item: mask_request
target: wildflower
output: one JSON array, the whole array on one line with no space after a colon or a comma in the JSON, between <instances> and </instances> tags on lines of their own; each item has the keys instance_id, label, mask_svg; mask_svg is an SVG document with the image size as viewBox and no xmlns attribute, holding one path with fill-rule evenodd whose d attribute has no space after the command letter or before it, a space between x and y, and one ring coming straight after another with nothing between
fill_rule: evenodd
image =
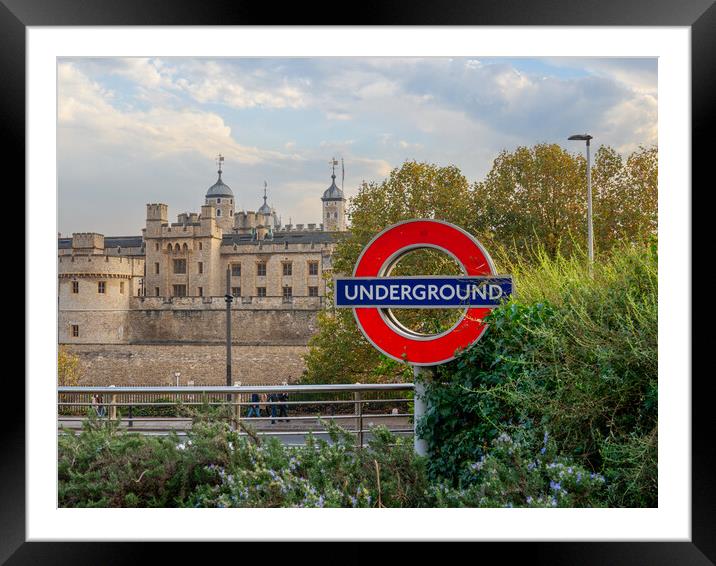
<instances>
[{"instance_id":1,"label":"wildflower","mask_svg":"<svg viewBox=\"0 0 716 566\"><path fill-rule=\"evenodd\" d=\"M561 488L561 486L559 482L550 481L550 489L553 491L559 491Z\"/></svg>"},{"instance_id":2,"label":"wildflower","mask_svg":"<svg viewBox=\"0 0 716 566\"><path fill-rule=\"evenodd\" d=\"M507 443L511 442L511 439L509 435L508 435L504 432L503 432L498 436L497 441L499 442L503 442Z\"/></svg>"},{"instance_id":3,"label":"wildflower","mask_svg":"<svg viewBox=\"0 0 716 566\"><path fill-rule=\"evenodd\" d=\"M527 496L526 501L527 504L531 504L533 500L532 496Z\"/></svg>"}]
</instances>

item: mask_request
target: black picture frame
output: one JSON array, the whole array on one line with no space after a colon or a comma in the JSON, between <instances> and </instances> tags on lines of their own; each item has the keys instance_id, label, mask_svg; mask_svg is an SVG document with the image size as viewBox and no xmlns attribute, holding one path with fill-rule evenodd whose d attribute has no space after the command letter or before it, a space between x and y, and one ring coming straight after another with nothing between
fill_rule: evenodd
<instances>
[{"instance_id":1,"label":"black picture frame","mask_svg":"<svg viewBox=\"0 0 716 566\"><path fill-rule=\"evenodd\" d=\"M280 7L242 0L205 0L201 2L158 0L151 2L144 0L0 0L0 68L5 170L7 187L25 186L25 170L18 165L25 160L26 30L27 26L166 25L260 25L311 24L342 25L342 14L352 14L351 25L449 25L680 26L691 27L692 53L692 179L706 179L707 152L711 153L709 119L713 113L716 78L716 9L712 0L613 0L586 3L575 0L494 1L462 0L443 3L421 1L365 2L359 5L327 6L320 3L283 3ZM716 563L716 498L714 466L713 418L707 408L709 371L692 380L692 533L691 542L570 542L490 543L480 548L480 560L495 552L512 562L563 564L703 564ZM25 411L23 382L14 379L15 390L3 389L14 401L4 407L0 464L0 561L9 564L104 564L127 563L147 560L149 543L103 543L25 542ZM162 561L171 561L179 552L183 562L192 557L186 545L162 544ZM237 559L253 559L260 546L241 551ZM344 554L351 562L369 558L370 552ZM306 554L316 560L331 559L315 550ZM283 559L265 546L262 555ZM346 533L347 540L357 533Z\"/></svg>"}]
</instances>

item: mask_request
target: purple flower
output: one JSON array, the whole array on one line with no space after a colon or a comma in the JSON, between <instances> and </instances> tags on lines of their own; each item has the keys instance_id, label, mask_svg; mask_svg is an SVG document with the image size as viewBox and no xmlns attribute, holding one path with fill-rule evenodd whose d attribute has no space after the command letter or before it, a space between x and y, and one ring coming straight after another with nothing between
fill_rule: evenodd
<instances>
[{"instance_id":1,"label":"purple flower","mask_svg":"<svg viewBox=\"0 0 716 566\"><path fill-rule=\"evenodd\" d=\"M559 482L550 481L550 489L553 491L559 491L561 488L561 486Z\"/></svg>"}]
</instances>

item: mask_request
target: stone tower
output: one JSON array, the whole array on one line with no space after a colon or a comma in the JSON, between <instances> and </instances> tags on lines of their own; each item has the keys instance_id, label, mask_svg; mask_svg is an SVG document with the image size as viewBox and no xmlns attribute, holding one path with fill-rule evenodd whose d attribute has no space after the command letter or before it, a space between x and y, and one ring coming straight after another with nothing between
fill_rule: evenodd
<instances>
[{"instance_id":1,"label":"stone tower","mask_svg":"<svg viewBox=\"0 0 716 566\"><path fill-rule=\"evenodd\" d=\"M222 179L222 165L224 158L220 154L217 158L218 170L218 178L215 184L210 187L206 193L205 204L214 206L216 210L216 221L219 228L225 233L231 233L234 222L234 213L235 201L233 193L229 186L224 183Z\"/></svg>"},{"instance_id":2,"label":"stone tower","mask_svg":"<svg viewBox=\"0 0 716 566\"><path fill-rule=\"evenodd\" d=\"M323 194L321 199L323 204L323 227L324 231L335 232L342 232L346 230L345 206L345 199L342 190L338 188L335 182L336 177L335 172L335 168L337 161L332 159L333 171L331 176L332 180L332 184Z\"/></svg>"}]
</instances>

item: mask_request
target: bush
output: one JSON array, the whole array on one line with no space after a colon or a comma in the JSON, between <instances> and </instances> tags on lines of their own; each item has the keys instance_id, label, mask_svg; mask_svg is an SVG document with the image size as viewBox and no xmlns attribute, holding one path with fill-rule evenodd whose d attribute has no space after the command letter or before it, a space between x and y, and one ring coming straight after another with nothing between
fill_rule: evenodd
<instances>
[{"instance_id":1,"label":"bush","mask_svg":"<svg viewBox=\"0 0 716 566\"><path fill-rule=\"evenodd\" d=\"M421 425L421 433L429 442L431 454L429 469L432 478L443 480L460 487L465 464L486 457L490 444L503 433L520 432L533 435L546 428L550 431L560 454L575 459L591 473L601 473L609 483L604 502L613 506L656 506L657 383L657 260L655 248L629 247L596 265L591 277L578 258L551 260L542 255L536 267L519 264L510 266L518 296L492 312L487 320L491 328L477 345L441 369L434 382L426 388L430 409Z\"/></svg>"},{"instance_id":2,"label":"bush","mask_svg":"<svg viewBox=\"0 0 716 566\"><path fill-rule=\"evenodd\" d=\"M61 507L221 507L236 506L259 507L371 507L411 507L423 505L427 479L424 461L413 454L412 440L393 436L385 428L375 428L368 448L356 449L353 436L332 424L328 425L332 443L310 437L305 447L287 447L274 437L258 443L255 436L240 436L220 421L197 421L187 438L144 436L119 431L114 424L90 417L80 435L61 435L59 441L59 499Z\"/></svg>"}]
</instances>

